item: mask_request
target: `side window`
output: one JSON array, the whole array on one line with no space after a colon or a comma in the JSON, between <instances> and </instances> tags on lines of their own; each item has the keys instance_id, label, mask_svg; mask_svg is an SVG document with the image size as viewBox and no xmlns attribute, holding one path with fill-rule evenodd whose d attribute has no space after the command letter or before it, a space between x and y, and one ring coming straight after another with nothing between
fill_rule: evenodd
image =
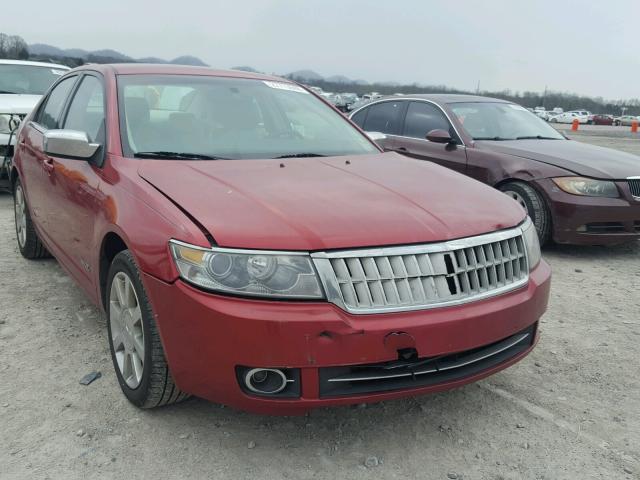
<instances>
[{"instance_id":1,"label":"side window","mask_svg":"<svg viewBox=\"0 0 640 480\"><path fill-rule=\"evenodd\" d=\"M407 112L404 126L403 135L409 137L425 139L426 134L432 130L437 129L445 130L453 135L449 122L440 109L433 105L425 102L410 102Z\"/></svg>"},{"instance_id":2,"label":"side window","mask_svg":"<svg viewBox=\"0 0 640 480\"><path fill-rule=\"evenodd\" d=\"M98 78L87 74L83 79L72 100L64 124L64 128L86 132L90 141L104 143L104 124L105 118L103 92L102 84Z\"/></svg>"},{"instance_id":3,"label":"side window","mask_svg":"<svg viewBox=\"0 0 640 480\"><path fill-rule=\"evenodd\" d=\"M351 118L352 121L361 128L363 128L365 119L367 114L368 108L366 108L361 110Z\"/></svg>"},{"instance_id":4,"label":"side window","mask_svg":"<svg viewBox=\"0 0 640 480\"><path fill-rule=\"evenodd\" d=\"M66 79L59 83L50 93L44 105L40 110L37 117L36 122L47 129L55 129L60 128L59 122L61 113L69 93L78 77L74 76Z\"/></svg>"},{"instance_id":5,"label":"side window","mask_svg":"<svg viewBox=\"0 0 640 480\"><path fill-rule=\"evenodd\" d=\"M398 135L400 130L401 116L400 116L403 104L399 102L388 101L372 105L368 108L368 112L364 126L364 130L370 132L379 132L394 135Z\"/></svg>"}]
</instances>

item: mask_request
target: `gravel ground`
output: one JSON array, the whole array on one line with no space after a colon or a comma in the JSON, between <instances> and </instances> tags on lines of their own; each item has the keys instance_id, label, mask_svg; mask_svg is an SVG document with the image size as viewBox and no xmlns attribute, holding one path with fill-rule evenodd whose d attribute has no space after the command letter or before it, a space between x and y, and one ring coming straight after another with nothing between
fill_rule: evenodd
<instances>
[{"instance_id":1,"label":"gravel ground","mask_svg":"<svg viewBox=\"0 0 640 480\"><path fill-rule=\"evenodd\" d=\"M408 479L640 479L640 386L638 346L640 342L640 243L612 248L554 246L544 252L555 272L549 309L543 320L541 342L529 357L513 367L479 383L446 393L367 406L316 410L306 417L268 417L245 414L197 399L154 411L140 411L129 404L121 393L109 358L104 318L53 260L32 262L21 259L15 244L11 197L0 196L0 479L90 478L343 479L395 478ZM96 369L103 376L87 387L79 384L79 378ZM595 143L604 141L592 136L579 139ZM640 154L640 141L631 146Z\"/></svg>"}]
</instances>

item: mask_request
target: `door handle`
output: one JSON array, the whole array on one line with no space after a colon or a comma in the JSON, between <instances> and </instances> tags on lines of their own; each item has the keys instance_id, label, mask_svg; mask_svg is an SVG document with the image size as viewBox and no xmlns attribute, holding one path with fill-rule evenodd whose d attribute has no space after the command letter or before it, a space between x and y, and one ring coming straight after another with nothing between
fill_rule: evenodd
<instances>
[{"instance_id":1,"label":"door handle","mask_svg":"<svg viewBox=\"0 0 640 480\"><path fill-rule=\"evenodd\" d=\"M402 152L406 152L408 151L406 147L397 147L396 150Z\"/></svg>"},{"instance_id":2,"label":"door handle","mask_svg":"<svg viewBox=\"0 0 640 480\"><path fill-rule=\"evenodd\" d=\"M53 172L54 168L54 164L53 159L49 158L50 157L45 157L43 161L43 168L49 173Z\"/></svg>"}]
</instances>

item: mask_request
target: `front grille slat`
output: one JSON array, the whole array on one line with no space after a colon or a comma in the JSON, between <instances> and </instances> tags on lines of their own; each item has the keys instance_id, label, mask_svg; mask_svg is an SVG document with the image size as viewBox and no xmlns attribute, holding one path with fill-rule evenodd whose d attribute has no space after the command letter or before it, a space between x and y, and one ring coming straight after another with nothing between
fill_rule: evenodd
<instances>
[{"instance_id":1,"label":"front grille slat","mask_svg":"<svg viewBox=\"0 0 640 480\"><path fill-rule=\"evenodd\" d=\"M496 239L489 237L486 242L476 241L467 246L464 241L420 246L382 248L370 251L357 251L338 252L326 256L331 271L338 283L342 304L347 310L354 313L368 313L372 311L391 311L412 308L424 308L473 300L478 297L507 291L525 284L528 279L528 267L525 248L521 230L517 228L512 234L502 235Z\"/></svg>"},{"instance_id":2,"label":"front grille slat","mask_svg":"<svg viewBox=\"0 0 640 480\"><path fill-rule=\"evenodd\" d=\"M629 187L631 191L631 194L635 197L640 198L640 178L629 178L628 181Z\"/></svg>"}]
</instances>

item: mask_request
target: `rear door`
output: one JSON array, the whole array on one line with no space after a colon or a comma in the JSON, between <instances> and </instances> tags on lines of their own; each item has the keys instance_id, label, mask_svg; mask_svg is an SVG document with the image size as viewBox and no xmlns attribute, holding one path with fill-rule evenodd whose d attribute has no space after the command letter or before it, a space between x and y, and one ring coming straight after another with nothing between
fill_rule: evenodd
<instances>
[{"instance_id":1,"label":"rear door","mask_svg":"<svg viewBox=\"0 0 640 480\"><path fill-rule=\"evenodd\" d=\"M430 102L422 101L409 101L407 107L401 129L401 134L395 137L393 149L398 152L415 159L430 161L462 173L466 173L467 163L466 149L449 120L438 106ZM426 139L426 134L435 129L446 130L451 136L455 143L448 144L434 143Z\"/></svg>"},{"instance_id":2,"label":"rear door","mask_svg":"<svg viewBox=\"0 0 640 480\"><path fill-rule=\"evenodd\" d=\"M23 127L24 131L17 146L20 156L21 177L32 216L36 227L46 243L50 243L49 233L51 224L55 224L55 217L47 216L44 211L50 201L50 190L47 178L51 165L50 159L43 153L43 135L46 130L60 128L60 122L63 110L72 89L77 80L77 76L73 75L62 80L51 90L30 122Z\"/></svg>"}]
</instances>

